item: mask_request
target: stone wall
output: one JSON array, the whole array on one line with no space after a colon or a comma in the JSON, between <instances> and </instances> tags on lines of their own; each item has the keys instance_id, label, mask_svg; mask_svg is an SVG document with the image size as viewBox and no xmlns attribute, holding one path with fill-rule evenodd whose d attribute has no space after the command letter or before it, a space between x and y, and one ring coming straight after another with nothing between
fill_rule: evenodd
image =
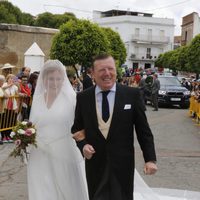
<instances>
[{"instance_id":1,"label":"stone wall","mask_svg":"<svg viewBox=\"0 0 200 200\"><path fill-rule=\"evenodd\" d=\"M36 42L44 53L45 55L45 59L46 61L49 57L50 50L53 36L60 30L55 29L44 28L38 27L34 27L21 25L11 24L0 24L0 66L1 66L6 63L9 63L16 66L17 67L14 71L24 66L24 54L31 45L35 42Z\"/></svg>"}]
</instances>

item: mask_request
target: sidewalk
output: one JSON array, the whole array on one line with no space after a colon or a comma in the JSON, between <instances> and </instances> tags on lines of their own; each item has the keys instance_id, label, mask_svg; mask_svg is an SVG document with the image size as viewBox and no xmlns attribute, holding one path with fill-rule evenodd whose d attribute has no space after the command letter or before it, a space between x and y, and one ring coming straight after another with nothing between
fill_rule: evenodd
<instances>
[{"instance_id":1,"label":"sidewalk","mask_svg":"<svg viewBox=\"0 0 200 200\"><path fill-rule=\"evenodd\" d=\"M20 160L16 158L16 159L9 157L9 154L13 148L13 144L3 144L5 145L0 145L0 200L28 200L27 190L26 171L26 167L22 164L21 164Z\"/></svg>"}]
</instances>

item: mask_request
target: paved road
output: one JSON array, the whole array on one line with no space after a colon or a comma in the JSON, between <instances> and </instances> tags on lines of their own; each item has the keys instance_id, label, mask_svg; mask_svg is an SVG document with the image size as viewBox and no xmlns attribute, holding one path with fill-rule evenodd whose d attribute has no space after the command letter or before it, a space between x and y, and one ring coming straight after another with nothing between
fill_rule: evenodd
<instances>
[{"instance_id":1,"label":"paved road","mask_svg":"<svg viewBox=\"0 0 200 200\"><path fill-rule=\"evenodd\" d=\"M200 127L195 125L195 123L187 114L187 110L175 109L177 108L169 109L164 108L156 112L151 112L152 108L148 106L147 115L151 128L154 134L157 154L158 158L158 164L159 170L155 176L144 176L142 172L143 165L143 161L140 149L136 142L136 167L147 183L152 187L161 187L182 189L200 191ZM26 166L22 165L18 159L9 158L8 156L13 146L12 144L5 144L0 146L0 200L28 200L27 193Z\"/></svg>"},{"instance_id":2,"label":"paved road","mask_svg":"<svg viewBox=\"0 0 200 200\"><path fill-rule=\"evenodd\" d=\"M200 127L196 125L194 121L188 116L188 111L180 109L172 108L174 109L161 109L157 112L152 112L149 106L147 114L150 125L152 130L154 134L156 149L158 160L158 164L159 170L155 176L144 176L145 181L151 186L155 187L174 188L187 190L200 191ZM138 162L136 162L137 168L142 175L142 169L143 163L141 158L141 154L139 148L135 148L137 149L137 154L136 152Z\"/></svg>"}]
</instances>

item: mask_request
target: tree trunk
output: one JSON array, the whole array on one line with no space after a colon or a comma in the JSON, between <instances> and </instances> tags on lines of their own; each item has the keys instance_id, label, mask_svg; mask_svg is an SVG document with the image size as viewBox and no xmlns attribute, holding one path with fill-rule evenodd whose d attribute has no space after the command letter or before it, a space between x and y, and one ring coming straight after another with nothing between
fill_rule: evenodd
<instances>
[{"instance_id":1,"label":"tree trunk","mask_svg":"<svg viewBox=\"0 0 200 200\"><path fill-rule=\"evenodd\" d=\"M78 70L77 69L75 65L73 65L73 67L76 73L77 78L79 78Z\"/></svg>"}]
</instances>

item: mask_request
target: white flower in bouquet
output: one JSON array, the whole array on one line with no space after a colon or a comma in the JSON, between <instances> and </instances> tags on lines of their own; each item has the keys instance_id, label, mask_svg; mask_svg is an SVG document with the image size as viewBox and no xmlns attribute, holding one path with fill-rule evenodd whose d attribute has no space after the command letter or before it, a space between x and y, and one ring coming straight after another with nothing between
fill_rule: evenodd
<instances>
[{"instance_id":1,"label":"white flower in bouquet","mask_svg":"<svg viewBox=\"0 0 200 200\"><path fill-rule=\"evenodd\" d=\"M36 133L35 129L33 128L29 128L28 131L29 129L32 133L32 134Z\"/></svg>"},{"instance_id":2,"label":"white flower in bouquet","mask_svg":"<svg viewBox=\"0 0 200 200\"><path fill-rule=\"evenodd\" d=\"M23 129L19 129L17 132L20 134L25 134L25 131Z\"/></svg>"},{"instance_id":3,"label":"white flower in bouquet","mask_svg":"<svg viewBox=\"0 0 200 200\"><path fill-rule=\"evenodd\" d=\"M14 138L12 137L16 135L16 133L15 132L11 132L10 135L11 138Z\"/></svg>"},{"instance_id":4,"label":"white flower in bouquet","mask_svg":"<svg viewBox=\"0 0 200 200\"><path fill-rule=\"evenodd\" d=\"M21 122L22 125L27 125L28 122L26 121Z\"/></svg>"}]
</instances>

